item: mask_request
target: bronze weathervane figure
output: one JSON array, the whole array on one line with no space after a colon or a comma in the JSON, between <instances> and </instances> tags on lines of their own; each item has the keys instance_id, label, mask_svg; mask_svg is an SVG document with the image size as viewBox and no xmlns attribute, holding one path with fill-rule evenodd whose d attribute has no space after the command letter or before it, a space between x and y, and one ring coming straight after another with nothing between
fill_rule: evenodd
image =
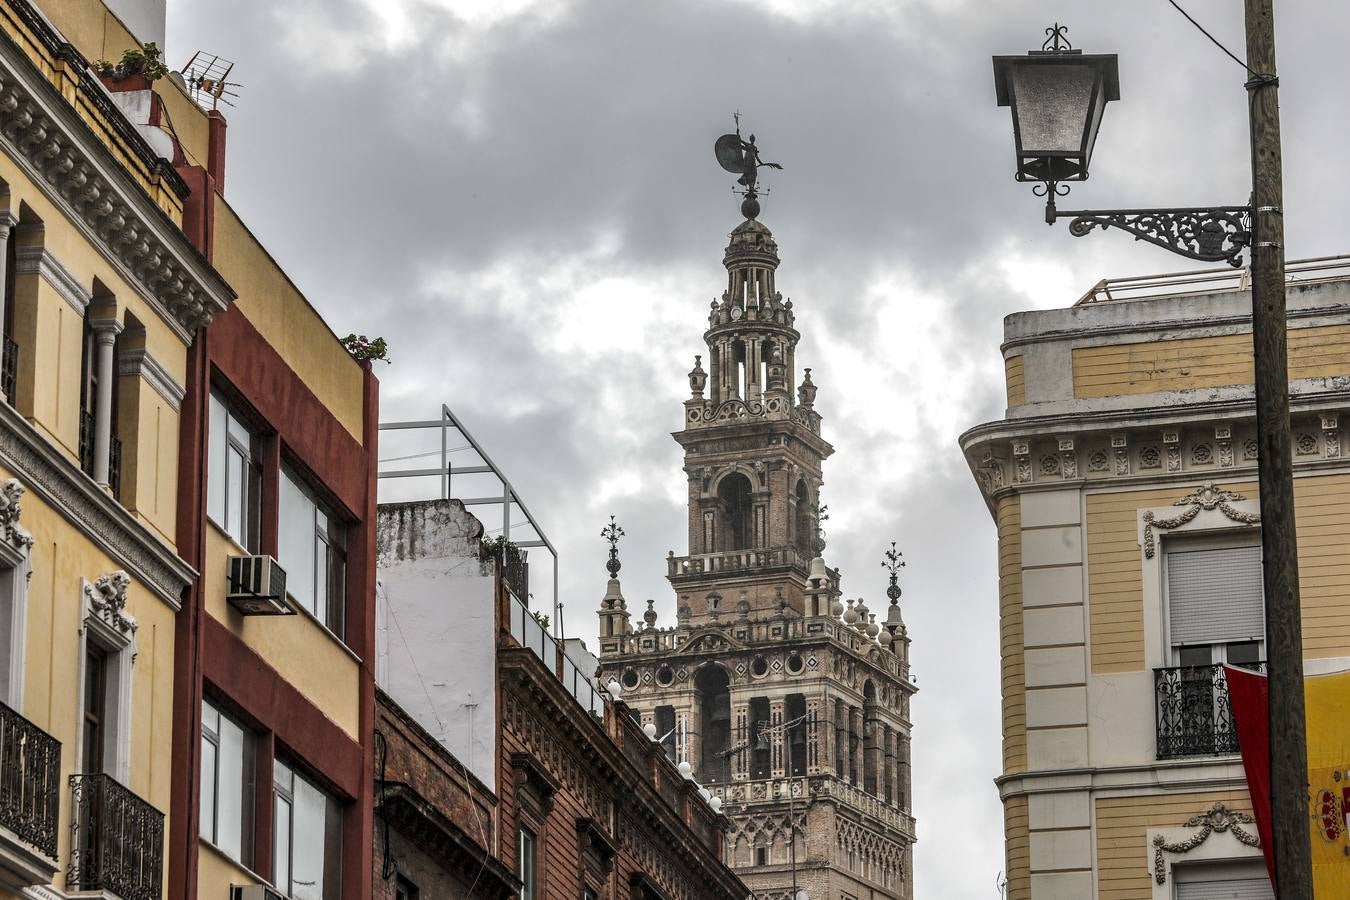
<instances>
[{"instance_id":1,"label":"bronze weathervane figure","mask_svg":"<svg viewBox=\"0 0 1350 900\"><path fill-rule=\"evenodd\" d=\"M744 196L741 209L747 219L755 218L761 209L758 201L757 174L759 167L765 167L782 170L782 164L762 161L752 133L747 141L741 137L739 125L739 112L734 117L736 124L735 134L724 134L715 141L715 153L720 165L727 171L740 176L737 182L744 189L738 192Z\"/></svg>"}]
</instances>

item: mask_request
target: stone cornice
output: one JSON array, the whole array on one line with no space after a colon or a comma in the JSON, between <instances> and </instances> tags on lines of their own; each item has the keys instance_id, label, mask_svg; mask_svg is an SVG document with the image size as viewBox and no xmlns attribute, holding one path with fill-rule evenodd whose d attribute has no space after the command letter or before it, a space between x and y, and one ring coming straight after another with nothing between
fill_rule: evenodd
<instances>
[{"instance_id":1,"label":"stone cornice","mask_svg":"<svg viewBox=\"0 0 1350 900\"><path fill-rule=\"evenodd\" d=\"M175 412L179 411L185 394L185 388L146 350L142 348L125 351L119 356L118 375L135 375L144 379L169 405Z\"/></svg>"},{"instance_id":2,"label":"stone cornice","mask_svg":"<svg viewBox=\"0 0 1350 900\"><path fill-rule=\"evenodd\" d=\"M38 275L52 287L68 304L78 314L83 316L93 295L81 285L76 277L44 246L16 246L15 257L15 275Z\"/></svg>"},{"instance_id":3,"label":"stone cornice","mask_svg":"<svg viewBox=\"0 0 1350 900\"><path fill-rule=\"evenodd\" d=\"M154 537L119 504L103 491L71 461L42 437L8 404L0 403L0 460L34 496L55 510L74 526L92 543L100 547L119 566L176 611L180 608L182 590L196 578L196 572L169 548Z\"/></svg>"},{"instance_id":4,"label":"stone cornice","mask_svg":"<svg viewBox=\"0 0 1350 900\"><path fill-rule=\"evenodd\" d=\"M186 341L236 297L232 289L191 244L181 230L126 171L107 148L8 35L0 37L0 146L35 184ZM90 85L91 97L102 88ZM10 2L16 10L26 5ZM117 123L119 113L109 117Z\"/></svg>"}]
</instances>

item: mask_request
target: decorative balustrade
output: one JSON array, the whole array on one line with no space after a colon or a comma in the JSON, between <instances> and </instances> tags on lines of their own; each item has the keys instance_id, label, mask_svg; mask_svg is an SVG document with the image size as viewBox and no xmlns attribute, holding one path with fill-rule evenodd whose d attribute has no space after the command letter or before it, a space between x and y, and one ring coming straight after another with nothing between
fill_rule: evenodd
<instances>
[{"instance_id":1,"label":"decorative balustrade","mask_svg":"<svg viewBox=\"0 0 1350 900\"><path fill-rule=\"evenodd\" d=\"M723 810L729 815L737 815L743 807L763 803L787 803L790 797L796 803L830 797L857 811L911 837L915 835L915 820L908 813L887 801L841 779L831 773L822 773L803 777L763 779L704 785L712 794L723 799Z\"/></svg>"},{"instance_id":2,"label":"decorative balustrade","mask_svg":"<svg viewBox=\"0 0 1350 900\"><path fill-rule=\"evenodd\" d=\"M71 775L73 804L72 821L73 837L67 887L80 891L105 891L125 900L160 900L163 880L163 814L111 777L104 774Z\"/></svg>"},{"instance_id":3,"label":"decorative balustrade","mask_svg":"<svg viewBox=\"0 0 1350 900\"><path fill-rule=\"evenodd\" d=\"M19 346L13 339L6 335L3 338L3 353L0 359L0 389L6 401L13 405L15 398L19 352Z\"/></svg>"},{"instance_id":4,"label":"decorative balustrade","mask_svg":"<svg viewBox=\"0 0 1350 900\"><path fill-rule=\"evenodd\" d=\"M735 550L679 557L667 556L669 577L712 573L731 572L756 569L795 566L805 571L809 568L810 558L795 546L781 546L771 548Z\"/></svg>"},{"instance_id":5,"label":"decorative balustrade","mask_svg":"<svg viewBox=\"0 0 1350 900\"><path fill-rule=\"evenodd\" d=\"M1238 742L1223 664L1209 666L1154 669L1158 760L1192 756L1233 754L1239 751ZM1263 661L1252 666L1256 671L1264 671L1265 665Z\"/></svg>"},{"instance_id":6,"label":"decorative balustrade","mask_svg":"<svg viewBox=\"0 0 1350 900\"><path fill-rule=\"evenodd\" d=\"M57 823L59 811L60 742L7 706L0 702L0 824L53 860L57 857Z\"/></svg>"}]
</instances>

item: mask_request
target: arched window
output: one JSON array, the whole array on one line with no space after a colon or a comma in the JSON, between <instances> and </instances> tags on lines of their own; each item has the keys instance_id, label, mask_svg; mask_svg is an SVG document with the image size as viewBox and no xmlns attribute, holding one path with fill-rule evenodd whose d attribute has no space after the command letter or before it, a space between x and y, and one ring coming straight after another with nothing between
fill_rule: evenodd
<instances>
[{"instance_id":1,"label":"arched window","mask_svg":"<svg viewBox=\"0 0 1350 900\"><path fill-rule=\"evenodd\" d=\"M795 491L795 543L799 551L811 558L815 556L815 537L812 522L812 512L810 494L806 481L803 479L798 481Z\"/></svg>"},{"instance_id":2,"label":"arched window","mask_svg":"<svg viewBox=\"0 0 1350 900\"><path fill-rule=\"evenodd\" d=\"M753 538L752 485L747 477L740 473L731 473L721 480L718 487L718 509L720 524L721 550L751 549Z\"/></svg>"},{"instance_id":3,"label":"arched window","mask_svg":"<svg viewBox=\"0 0 1350 900\"><path fill-rule=\"evenodd\" d=\"M700 763L697 776L705 783L715 783L725 781L725 769L728 764L727 758L721 755L730 747L730 725L729 680L726 671L718 665L710 664L700 669L695 677L695 687L699 711L700 727Z\"/></svg>"}]
</instances>

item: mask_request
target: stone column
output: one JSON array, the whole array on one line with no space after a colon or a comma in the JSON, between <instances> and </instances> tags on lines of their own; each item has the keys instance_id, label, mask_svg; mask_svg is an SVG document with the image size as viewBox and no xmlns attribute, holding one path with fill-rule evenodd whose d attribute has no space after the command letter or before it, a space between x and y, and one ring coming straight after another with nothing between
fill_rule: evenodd
<instances>
[{"instance_id":1,"label":"stone column","mask_svg":"<svg viewBox=\"0 0 1350 900\"><path fill-rule=\"evenodd\" d=\"M785 774L785 751L786 735L784 730L779 729L771 732L771 777L776 778L782 778ZM784 723L784 701L781 697L770 700L770 727L777 729Z\"/></svg>"},{"instance_id":2,"label":"stone column","mask_svg":"<svg viewBox=\"0 0 1350 900\"><path fill-rule=\"evenodd\" d=\"M18 220L10 210L0 211L0 324L4 321L7 311L7 305L9 298L4 288L9 274L7 269L8 257L8 244L11 237L13 228Z\"/></svg>"},{"instance_id":3,"label":"stone column","mask_svg":"<svg viewBox=\"0 0 1350 900\"><path fill-rule=\"evenodd\" d=\"M732 736L732 746L740 746L752 738L749 726L749 707L747 702L737 702L732 708L732 718L735 730ZM749 749L741 749L732 756L732 781L747 780L749 767Z\"/></svg>"},{"instance_id":4,"label":"stone column","mask_svg":"<svg viewBox=\"0 0 1350 900\"><path fill-rule=\"evenodd\" d=\"M847 758L848 746L848 739L846 731L846 708L842 700L836 698L831 701L833 712L834 734L832 743L833 751L832 763L835 767L837 776L841 779L847 778L848 768Z\"/></svg>"},{"instance_id":5,"label":"stone column","mask_svg":"<svg viewBox=\"0 0 1350 900\"><path fill-rule=\"evenodd\" d=\"M807 704L807 758L804 769L807 774L817 774L821 769L822 752L825 745L825 731L821 726L821 711L822 705L820 699L808 699Z\"/></svg>"},{"instance_id":6,"label":"stone column","mask_svg":"<svg viewBox=\"0 0 1350 900\"><path fill-rule=\"evenodd\" d=\"M879 772L878 794L888 803L894 803L896 786L895 733L889 725L883 725L882 730L883 735L882 748L882 760Z\"/></svg>"},{"instance_id":7,"label":"stone column","mask_svg":"<svg viewBox=\"0 0 1350 900\"><path fill-rule=\"evenodd\" d=\"M110 456L112 429L112 404L114 384L114 347L116 336L122 329L122 325L114 320L102 320L91 323L95 338L96 349L97 393L95 399L93 447L93 478L100 486L107 487L110 481Z\"/></svg>"}]
</instances>

